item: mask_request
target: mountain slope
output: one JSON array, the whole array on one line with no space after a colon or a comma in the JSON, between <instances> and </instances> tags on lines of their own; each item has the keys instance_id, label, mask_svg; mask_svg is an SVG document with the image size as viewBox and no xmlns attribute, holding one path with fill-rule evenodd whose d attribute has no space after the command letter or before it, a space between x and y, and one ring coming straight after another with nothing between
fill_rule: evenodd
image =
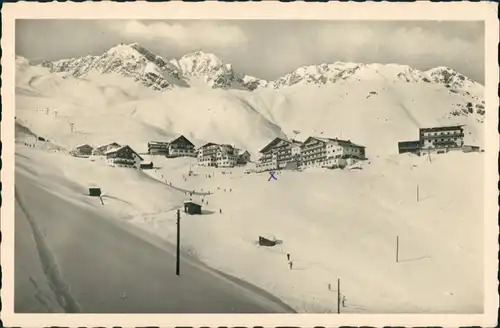
<instances>
[{"instance_id":1,"label":"mountain slope","mask_svg":"<svg viewBox=\"0 0 500 328\"><path fill-rule=\"evenodd\" d=\"M439 67L433 68L427 71L420 71L406 65L390 64L366 64L354 63L336 62L332 64L325 64L306 66L301 67L270 83L274 89L278 89L295 85L310 85L308 84L320 85L329 84L344 81L373 81L434 83L446 85L448 88L459 89L477 94L483 93L483 86L460 73L448 67Z\"/></svg>"},{"instance_id":2,"label":"mountain slope","mask_svg":"<svg viewBox=\"0 0 500 328\"><path fill-rule=\"evenodd\" d=\"M104 73L115 72L132 78L155 90L163 91L175 87L200 86L199 82L212 88L235 89L250 91L258 89L281 89L296 85L327 85L345 81L380 81L443 84L452 91L481 96L484 90L483 86L451 68L441 66L424 71L417 70L406 65L390 64L369 64L338 62L315 65L303 66L271 82L239 72L234 71L231 64L225 63L214 54L197 51L185 55L178 59L166 60L160 56L156 55L137 43L127 45L121 44L113 47L100 56L87 56L79 58L58 60L52 63L44 63L40 65L51 67L53 72L67 72L76 76L85 76L93 72Z\"/></svg>"},{"instance_id":3,"label":"mountain slope","mask_svg":"<svg viewBox=\"0 0 500 328\"><path fill-rule=\"evenodd\" d=\"M173 190L137 171L113 169L102 163L83 162L69 156L23 147L16 156L16 224L19 220L16 231L16 237L23 237L24 241L34 238L46 276L50 282L59 304L46 296L44 301L49 311L56 310L60 303L66 312L107 313L241 313L292 312L290 308L264 292L232 278L228 278L205 266L188 254L183 253L181 277L175 275L175 255L173 246L127 223L127 215L135 216L134 210L143 213L146 207L140 205L146 203L150 211L155 209L152 205L160 206L159 212L175 215L175 210L168 207L178 207L184 194ZM85 189L90 181L84 179L92 179L99 182L106 194L106 206L102 206L98 199L85 196ZM29 281L16 280L16 296L27 294L34 290ZM16 249L16 264L25 263L32 249ZM33 309L32 304L16 302L16 311L25 313ZM122 181L122 187L118 186L117 181Z\"/></svg>"},{"instance_id":4,"label":"mountain slope","mask_svg":"<svg viewBox=\"0 0 500 328\"><path fill-rule=\"evenodd\" d=\"M418 139L419 128L455 124L466 124L466 143L483 145L483 114L480 110L481 100L474 97L451 92L444 85L400 82L345 81L320 87L312 85L298 85L277 91L261 90L250 93L236 93L261 112L264 116L281 127L288 136L303 140L309 136L337 137L350 140L367 146L367 152L370 157L397 153L397 141ZM473 110L469 113L468 102Z\"/></svg>"},{"instance_id":5,"label":"mountain slope","mask_svg":"<svg viewBox=\"0 0 500 328\"><path fill-rule=\"evenodd\" d=\"M94 145L117 141L129 144L140 151L145 151L147 141L171 139L180 134L184 134L199 146L206 141L234 144L239 147L255 151L264 143L277 136L286 137L279 127L265 118L258 110L227 91L207 88L175 88L166 93L155 92L147 87L115 72L104 74L93 73L84 77L77 77L63 73L51 73L48 68L29 66L19 58L16 108L16 116L37 134L46 136L53 141L70 148L82 143L90 143ZM70 127L70 123L74 123L74 132Z\"/></svg>"},{"instance_id":6,"label":"mountain slope","mask_svg":"<svg viewBox=\"0 0 500 328\"><path fill-rule=\"evenodd\" d=\"M368 67L360 71L367 79L359 80L351 77L334 83L319 85L298 83L282 89L263 88L252 91L215 89L197 85L185 88L173 88L167 92L159 93L146 86L116 72L103 74L96 72L79 77L62 73L51 73L47 68L29 65L27 61L19 59L17 73L17 116L30 124L37 133L51 136L70 147L84 142L98 144L120 140L145 151L146 142L157 139L167 139L183 134L200 144L208 141L231 144L256 152L275 137L304 139L310 135L336 137L353 140L368 147L368 155L373 156L397 152L397 141L418 139L418 128L452 124L466 124L466 143L483 145L484 100L482 95L474 93L468 81L451 75L441 82L430 83L419 80L420 76L412 70L407 70L414 81L402 81L394 74L400 70L397 65L388 71L384 65L377 73ZM196 72L185 79L198 79L210 69L218 69L220 61L211 66L205 61L200 67L184 61L172 64L181 71L188 68ZM69 123L75 124L75 133L70 132ZM50 114L42 112L40 108L49 108ZM464 82L459 90L457 83ZM457 88L450 87L454 82Z\"/></svg>"}]
</instances>

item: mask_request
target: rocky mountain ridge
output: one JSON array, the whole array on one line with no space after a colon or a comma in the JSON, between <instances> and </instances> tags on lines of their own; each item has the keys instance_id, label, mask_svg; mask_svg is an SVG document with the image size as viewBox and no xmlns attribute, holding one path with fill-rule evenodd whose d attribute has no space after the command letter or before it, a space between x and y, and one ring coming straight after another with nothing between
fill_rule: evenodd
<instances>
[{"instance_id":1,"label":"rocky mountain ridge","mask_svg":"<svg viewBox=\"0 0 500 328\"><path fill-rule=\"evenodd\" d=\"M440 83L452 90L460 90L464 92L482 93L484 87L480 84L451 68L447 67L438 67L425 71L417 70L406 65L390 64L370 64L335 62L331 64L325 64L303 66L273 81L269 81L237 72L233 68L231 64L225 63L214 54L198 51L187 54L179 59L167 60L151 52L137 43L130 44L120 44L110 49L100 56L91 55L78 58L64 59L52 62L45 62L40 65L50 67L53 72L67 72L77 77L87 75L93 72L104 74L112 72L131 77L149 87L162 91L177 87L188 87L194 78L202 81L212 88L231 89L240 89L251 91L258 89L279 89L299 85L323 85L331 83L340 83L344 81L381 80L392 82L400 81L412 83Z\"/></svg>"}]
</instances>

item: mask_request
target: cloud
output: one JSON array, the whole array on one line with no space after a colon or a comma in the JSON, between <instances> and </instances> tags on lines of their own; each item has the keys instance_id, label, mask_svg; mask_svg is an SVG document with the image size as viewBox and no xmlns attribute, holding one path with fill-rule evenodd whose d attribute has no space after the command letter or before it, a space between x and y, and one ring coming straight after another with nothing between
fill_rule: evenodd
<instances>
[{"instance_id":1,"label":"cloud","mask_svg":"<svg viewBox=\"0 0 500 328\"><path fill-rule=\"evenodd\" d=\"M119 22L112 22L110 27L123 36L129 38L139 41L159 41L172 43L176 46L183 48L195 49L208 47L218 49L246 49L248 45L248 40L243 31L238 27L233 25L203 21L190 22L181 24L177 23L157 22L146 22L135 20Z\"/></svg>"},{"instance_id":2,"label":"cloud","mask_svg":"<svg viewBox=\"0 0 500 328\"><path fill-rule=\"evenodd\" d=\"M470 65L483 61L484 53L484 35L480 34L475 38L461 38L459 33L452 37L431 26L409 26L397 27L393 25L386 25L370 26L370 24L361 24L352 23L343 24L341 28L337 25L327 25L318 30L314 39L317 46L326 51L325 55L331 55L341 60L349 61L394 62L411 65L422 66L450 65L457 66Z\"/></svg>"}]
</instances>

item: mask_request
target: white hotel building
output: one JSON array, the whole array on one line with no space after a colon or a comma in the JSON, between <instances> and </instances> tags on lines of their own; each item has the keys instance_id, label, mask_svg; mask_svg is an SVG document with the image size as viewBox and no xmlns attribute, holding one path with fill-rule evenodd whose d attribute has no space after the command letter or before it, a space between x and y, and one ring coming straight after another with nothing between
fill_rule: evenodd
<instances>
[{"instance_id":1,"label":"white hotel building","mask_svg":"<svg viewBox=\"0 0 500 328\"><path fill-rule=\"evenodd\" d=\"M344 166L366 158L365 155L365 147L352 143L349 139L348 141L335 138L331 138L309 137L303 144L301 148L301 168L318 167L322 167L331 168Z\"/></svg>"},{"instance_id":2,"label":"white hotel building","mask_svg":"<svg viewBox=\"0 0 500 328\"><path fill-rule=\"evenodd\" d=\"M279 138L275 139L260 151L263 154L257 164L257 171L265 171L289 168L301 168L320 167L331 168L340 167L365 159L365 147L355 144L350 141L328 138L310 137L302 143L294 140L289 141Z\"/></svg>"},{"instance_id":3,"label":"white hotel building","mask_svg":"<svg viewBox=\"0 0 500 328\"><path fill-rule=\"evenodd\" d=\"M213 143L208 143L203 146L199 148L197 156L198 160L198 165L202 166L215 167L232 167L236 166L238 159L238 152L233 146L225 144L221 145Z\"/></svg>"}]
</instances>

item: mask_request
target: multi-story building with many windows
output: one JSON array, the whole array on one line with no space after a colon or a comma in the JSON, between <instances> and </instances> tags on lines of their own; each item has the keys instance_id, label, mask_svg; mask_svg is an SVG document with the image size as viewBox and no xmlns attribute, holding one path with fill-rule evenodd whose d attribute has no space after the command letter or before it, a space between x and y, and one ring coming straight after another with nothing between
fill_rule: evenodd
<instances>
[{"instance_id":1,"label":"multi-story building with many windows","mask_svg":"<svg viewBox=\"0 0 500 328\"><path fill-rule=\"evenodd\" d=\"M300 158L300 147L301 143L295 140L289 141L280 138L276 138L263 148L260 152L262 156L256 164L257 171L265 171L283 169L293 165L298 166Z\"/></svg>"},{"instance_id":2,"label":"multi-story building with many windows","mask_svg":"<svg viewBox=\"0 0 500 328\"><path fill-rule=\"evenodd\" d=\"M217 167L233 167L237 164L238 154L236 150L233 146L225 144L223 145L219 145L219 148L216 154L216 159Z\"/></svg>"},{"instance_id":3,"label":"multi-story building with many windows","mask_svg":"<svg viewBox=\"0 0 500 328\"><path fill-rule=\"evenodd\" d=\"M198 165L202 166L221 167L233 167L237 164L238 158L238 153L236 149L231 145L223 144L208 143L203 146L199 148L197 157L198 159Z\"/></svg>"},{"instance_id":4,"label":"multi-story building with many windows","mask_svg":"<svg viewBox=\"0 0 500 328\"><path fill-rule=\"evenodd\" d=\"M402 141L398 143L399 153L414 153L419 155L423 152L431 152L435 151L440 152L446 152L449 150L458 150L463 148L464 144L464 132L463 125L457 125L453 126L446 126L427 128L419 128L419 140L409 141Z\"/></svg>"},{"instance_id":5,"label":"multi-story building with many windows","mask_svg":"<svg viewBox=\"0 0 500 328\"><path fill-rule=\"evenodd\" d=\"M309 137L302 145L300 155L301 168L318 167L325 167L330 168L342 166L350 162L354 162L358 160L365 160L365 147L352 143L349 139L348 141L339 139L314 137Z\"/></svg>"},{"instance_id":6,"label":"multi-story building with many windows","mask_svg":"<svg viewBox=\"0 0 500 328\"><path fill-rule=\"evenodd\" d=\"M427 128L421 128L419 132L420 148L423 150L427 150L457 148L461 148L464 143L464 132L463 125L457 125L455 126L447 126Z\"/></svg>"},{"instance_id":7,"label":"multi-story building with many windows","mask_svg":"<svg viewBox=\"0 0 500 328\"><path fill-rule=\"evenodd\" d=\"M198 149L197 156L198 161L198 165L202 166L215 167L217 166L216 156L219 149L219 145L214 143L207 143Z\"/></svg>"}]
</instances>

